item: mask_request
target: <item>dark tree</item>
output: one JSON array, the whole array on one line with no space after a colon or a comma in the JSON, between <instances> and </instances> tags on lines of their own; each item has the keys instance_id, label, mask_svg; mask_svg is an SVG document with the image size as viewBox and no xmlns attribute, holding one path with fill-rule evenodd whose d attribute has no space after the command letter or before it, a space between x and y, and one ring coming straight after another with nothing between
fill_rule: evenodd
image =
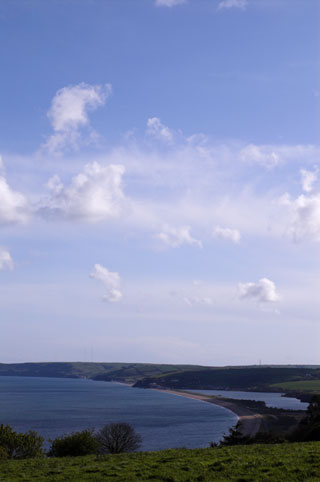
<instances>
[{"instance_id":1,"label":"dark tree","mask_svg":"<svg viewBox=\"0 0 320 482\"><path fill-rule=\"evenodd\" d=\"M306 417L303 418L299 424L296 430L291 434L290 439L292 441L320 441L320 395L314 395L309 405L306 413Z\"/></svg>"},{"instance_id":2,"label":"dark tree","mask_svg":"<svg viewBox=\"0 0 320 482\"><path fill-rule=\"evenodd\" d=\"M111 423L106 425L97 433L96 438L100 444L102 453L110 453L115 454L125 452L132 452L137 450L141 445L142 440L141 437L134 429L130 424L126 423Z\"/></svg>"},{"instance_id":3,"label":"dark tree","mask_svg":"<svg viewBox=\"0 0 320 482\"><path fill-rule=\"evenodd\" d=\"M80 432L75 432L70 435L65 435L61 437L54 439L51 443L51 447L47 455L50 457L81 456L98 453L99 449L99 443L92 430L87 429Z\"/></svg>"},{"instance_id":4,"label":"dark tree","mask_svg":"<svg viewBox=\"0 0 320 482\"><path fill-rule=\"evenodd\" d=\"M0 457L3 458L18 459L33 458L43 456L44 454L42 446L43 442L43 438L33 431L29 431L25 433L19 433L14 431L10 425L6 425L0 424Z\"/></svg>"},{"instance_id":5,"label":"dark tree","mask_svg":"<svg viewBox=\"0 0 320 482\"><path fill-rule=\"evenodd\" d=\"M228 434L224 436L221 442L220 441L220 446L239 445L244 445L250 443L250 437L248 436L243 435L240 429L240 422L238 422L235 428L231 427Z\"/></svg>"}]
</instances>

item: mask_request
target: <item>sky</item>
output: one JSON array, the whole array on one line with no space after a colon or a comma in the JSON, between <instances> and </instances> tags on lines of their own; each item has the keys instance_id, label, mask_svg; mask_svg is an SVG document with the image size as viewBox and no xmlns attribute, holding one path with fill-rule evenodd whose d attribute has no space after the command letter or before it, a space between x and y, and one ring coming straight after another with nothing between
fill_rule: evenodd
<instances>
[{"instance_id":1,"label":"sky","mask_svg":"<svg viewBox=\"0 0 320 482\"><path fill-rule=\"evenodd\" d=\"M0 362L77 361L188 363L214 366L257 364L320 364L320 254L320 140L319 27L320 5L318 0L80 0L2 0L0 7L0 56L1 62L0 129Z\"/></svg>"}]
</instances>

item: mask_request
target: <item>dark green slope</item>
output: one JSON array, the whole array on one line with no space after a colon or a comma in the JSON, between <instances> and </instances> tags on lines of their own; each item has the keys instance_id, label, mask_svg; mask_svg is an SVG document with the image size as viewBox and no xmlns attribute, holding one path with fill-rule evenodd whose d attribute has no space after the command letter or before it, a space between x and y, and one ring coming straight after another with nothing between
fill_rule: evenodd
<instances>
[{"instance_id":1,"label":"dark green slope","mask_svg":"<svg viewBox=\"0 0 320 482\"><path fill-rule=\"evenodd\" d=\"M28 363L0 364L0 376L56 377L61 378L87 378L95 380L116 381L134 384L136 387L145 388L160 387L176 389L209 389L244 390L276 390L272 385L277 383L320 380L320 367L292 366L275 366L223 367L207 367L192 365L154 364L138 363L96 363L74 362L62 362L46 363Z\"/></svg>"},{"instance_id":2,"label":"dark green slope","mask_svg":"<svg viewBox=\"0 0 320 482\"><path fill-rule=\"evenodd\" d=\"M164 374L157 377L151 377L138 381L135 386L143 388L149 388L155 386L164 387L174 389L211 389L234 390L266 390L273 384L285 381L290 381L311 380L320 379L320 371L318 368L276 367L262 367L207 368L189 371L190 370L168 374Z\"/></svg>"}]
</instances>

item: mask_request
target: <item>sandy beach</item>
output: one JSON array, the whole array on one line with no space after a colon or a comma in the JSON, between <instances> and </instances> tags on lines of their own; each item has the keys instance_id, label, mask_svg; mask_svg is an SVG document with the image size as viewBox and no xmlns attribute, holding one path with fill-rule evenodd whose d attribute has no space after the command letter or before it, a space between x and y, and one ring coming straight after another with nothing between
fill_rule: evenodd
<instances>
[{"instance_id":1,"label":"sandy beach","mask_svg":"<svg viewBox=\"0 0 320 482\"><path fill-rule=\"evenodd\" d=\"M181 396L192 399L199 400L218 405L227 409L231 411L238 416L240 423L241 421L240 429L243 435L248 436L254 436L261 428L263 420L263 416L260 414L239 405L236 400L227 400L220 397L210 397L203 394L199 394L181 391L177 391L168 389L153 389L155 390L177 396Z\"/></svg>"}]
</instances>

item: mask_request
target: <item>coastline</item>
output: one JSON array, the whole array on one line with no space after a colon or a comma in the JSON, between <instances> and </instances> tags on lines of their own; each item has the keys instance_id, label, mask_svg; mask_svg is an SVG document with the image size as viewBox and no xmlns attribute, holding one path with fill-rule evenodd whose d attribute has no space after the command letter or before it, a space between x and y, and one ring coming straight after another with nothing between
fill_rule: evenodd
<instances>
[{"instance_id":1,"label":"coastline","mask_svg":"<svg viewBox=\"0 0 320 482\"><path fill-rule=\"evenodd\" d=\"M240 421L240 430L243 435L252 437L256 435L256 433L260 431L264 417L259 413L254 412L242 406L235 400L227 399L217 396L209 396L202 394L192 393L184 391L167 389L153 388L153 390L173 395L211 403L222 407L234 413L238 418L238 424Z\"/></svg>"}]
</instances>

